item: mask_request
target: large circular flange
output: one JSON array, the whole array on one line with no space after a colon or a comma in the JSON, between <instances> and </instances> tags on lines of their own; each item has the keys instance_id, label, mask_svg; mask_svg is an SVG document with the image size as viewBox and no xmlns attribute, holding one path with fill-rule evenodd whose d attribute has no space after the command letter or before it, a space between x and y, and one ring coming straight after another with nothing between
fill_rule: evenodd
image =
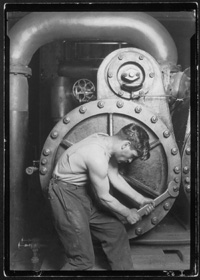
<instances>
[{"instance_id":1,"label":"large circular flange","mask_svg":"<svg viewBox=\"0 0 200 280\"><path fill-rule=\"evenodd\" d=\"M80 127L84 134L89 130L88 123L85 125L88 120L93 120L105 115L111 116L112 115L118 116L118 123L124 117L128 117L128 122L138 122L152 133L158 141L164 152L164 156L166 159L166 189L169 182L174 181L178 190L181 179L181 161L177 146L173 136L161 119L160 119L143 106L129 101L117 99L105 99L91 102L76 108L67 114L63 119L59 121L50 133L44 145L40 160L40 180L43 192L46 192L55 164L58 158L59 151L63 140L67 140L68 136L73 131L78 128L80 133ZM150 215L144 216L142 220L128 228L129 238L133 238L148 231L161 221L171 208L176 198L171 198L171 197L156 207L156 209ZM97 132L102 132L101 125L102 121L100 120L94 128L94 130L91 134ZM81 140L81 134L75 132L76 140L74 143ZM152 174L153 178L156 175ZM115 134L118 131L114 131Z\"/></svg>"},{"instance_id":2,"label":"large circular flange","mask_svg":"<svg viewBox=\"0 0 200 280\"><path fill-rule=\"evenodd\" d=\"M115 56L111 61L107 71L107 77L109 85L116 95L126 99L133 99L139 97L140 95L144 95L148 92L152 85L154 79L155 73L153 66L148 57L138 51L123 50ZM130 76L126 83L123 79L124 75L126 76Z\"/></svg>"},{"instance_id":3,"label":"large circular flange","mask_svg":"<svg viewBox=\"0 0 200 280\"><path fill-rule=\"evenodd\" d=\"M191 173L190 169L191 163L191 150L190 139L190 135L189 135L185 143L185 145L183 149L182 158L182 183L185 194L190 204L190 200L191 184Z\"/></svg>"}]
</instances>

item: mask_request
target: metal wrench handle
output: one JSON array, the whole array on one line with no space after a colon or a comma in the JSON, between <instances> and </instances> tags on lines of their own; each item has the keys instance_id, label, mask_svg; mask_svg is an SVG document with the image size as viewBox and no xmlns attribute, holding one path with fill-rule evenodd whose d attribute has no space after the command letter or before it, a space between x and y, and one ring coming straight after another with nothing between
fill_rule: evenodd
<instances>
[{"instance_id":1,"label":"metal wrench handle","mask_svg":"<svg viewBox=\"0 0 200 280\"><path fill-rule=\"evenodd\" d=\"M170 183L169 181L168 187L166 191L156 198L154 199L155 205L155 207L159 205L159 204L165 200L170 197L174 197L178 196L179 193L177 185L176 186L175 182L171 181ZM147 207L148 209L148 205L149 204L145 205L136 212L141 216L141 217L145 215L146 211Z\"/></svg>"}]
</instances>

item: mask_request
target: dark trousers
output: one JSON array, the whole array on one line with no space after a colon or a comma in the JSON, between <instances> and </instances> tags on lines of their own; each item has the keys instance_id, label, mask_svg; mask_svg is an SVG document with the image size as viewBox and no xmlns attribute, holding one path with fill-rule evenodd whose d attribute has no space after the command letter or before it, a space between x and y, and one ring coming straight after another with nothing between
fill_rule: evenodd
<instances>
[{"instance_id":1,"label":"dark trousers","mask_svg":"<svg viewBox=\"0 0 200 280\"><path fill-rule=\"evenodd\" d=\"M129 241L123 224L111 213L102 211L95 207L90 196L88 195L87 188L65 183L52 178L49 185L49 191L48 196L53 217L54 226L63 245L67 259L66 265L61 270L91 270L94 264L95 259L91 234L97 239L99 240L106 255L109 263L112 270L133 270Z\"/></svg>"}]
</instances>

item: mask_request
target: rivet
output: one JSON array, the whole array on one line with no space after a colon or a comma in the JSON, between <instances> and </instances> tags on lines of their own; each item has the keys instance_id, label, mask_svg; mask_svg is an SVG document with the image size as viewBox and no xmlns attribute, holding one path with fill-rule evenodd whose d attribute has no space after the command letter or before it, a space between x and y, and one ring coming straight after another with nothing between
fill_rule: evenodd
<instances>
[{"instance_id":1,"label":"rivet","mask_svg":"<svg viewBox=\"0 0 200 280\"><path fill-rule=\"evenodd\" d=\"M177 192L179 191L179 188L176 184L173 188L174 191Z\"/></svg>"},{"instance_id":2,"label":"rivet","mask_svg":"<svg viewBox=\"0 0 200 280\"><path fill-rule=\"evenodd\" d=\"M64 117L63 121L66 125L67 124L70 122L70 119L67 115L66 117Z\"/></svg>"},{"instance_id":3,"label":"rivet","mask_svg":"<svg viewBox=\"0 0 200 280\"><path fill-rule=\"evenodd\" d=\"M149 77L152 78L155 76L155 72L154 74L153 72L149 74Z\"/></svg>"},{"instance_id":4,"label":"rivet","mask_svg":"<svg viewBox=\"0 0 200 280\"><path fill-rule=\"evenodd\" d=\"M170 209L170 205L171 206L169 202L166 202L163 207L166 211Z\"/></svg>"},{"instance_id":5,"label":"rivet","mask_svg":"<svg viewBox=\"0 0 200 280\"><path fill-rule=\"evenodd\" d=\"M42 166L43 165L47 164L48 160L45 158L44 157L41 161Z\"/></svg>"},{"instance_id":6,"label":"rivet","mask_svg":"<svg viewBox=\"0 0 200 280\"><path fill-rule=\"evenodd\" d=\"M139 93L140 96L144 96L145 95L143 90L140 90Z\"/></svg>"},{"instance_id":7,"label":"rivet","mask_svg":"<svg viewBox=\"0 0 200 280\"><path fill-rule=\"evenodd\" d=\"M186 166L183 168L183 171L186 175L189 171L189 168L190 167Z\"/></svg>"},{"instance_id":8,"label":"rivet","mask_svg":"<svg viewBox=\"0 0 200 280\"><path fill-rule=\"evenodd\" d=\"M135 109L136 114L137 113L140 113L142 110L143 109L139 106L138 105Z\"/></svg>"},{"instance_id":9,"label":"rivet","mask_svg":"<svg viewBox=\"0 0 200 280\"><path fill-rule=\"evenodd\" d=\"M152 115L151 120L152 123L156 123L158 120L159 119L155 116L153 116Z\"/></svg>"},{"instance_id":10,"label":"rivet","mask_svg":"<svg viewBox=\"0 0 200 280\"><path fill-rule=\"evenodd\" d=\"M101 101L100 100L97 104L97 105L99 108L103 108L105 104L105 102Z\"/></svg>"},{"instance_id":11,"label":"rivet","mask_svg":"<svg viewBox=\"0 0 200 280\"><path fill-rule=\"evenodd\" d=\"M142 228L136 228L135 232L137 236L138 235L141 235L143 233Z\"/></svg>"},{"instance_id":12,"label":"rivet","mask_svg":"<svg viewBox=\"0 0 200 280\"><path fill-rule=\"evenodd\" d=\"M42 167L41 169L40 167L40 172L43 176L44 175L47 173L48 169L46 167Z\"/></svg>"},{"instance_id":13,"label":"rivet","mask_svg":"<svg viewBox=\"0 0 200 280\"><path fill-rule=\"evenodd\" d=\"M188 177L185 178L185 183L189 184L190 182L190 178Z\"/></svg>"},{"instance_id":14,"label":"rivet","mask_svg":"<svg viewBox=\"0 0 200 280\"><path fill-rule=\"evenodd\" d=\"M118 94L119 96L123 96L124 94L124 92L123 91L119 91Z\"/></svg>"},{"instance_id":15,"label":"rivet","mask_svg":"<svg viewBox=\"0 0 200 280\"><path fill-rule=\"evenodd\" d=\"M163 134L165 138L167 138L171 135L170 134L169 130L165 130Z\"/></svg>"},{"instance_id":16,"label":"rivet","mask_svg":"<svg viewBox=\"0 0 200 280\"><path fill-rule=\"evenodd\" d=\"M191 154L191 149L190 148L186 148L186 154L189 155Z\"/></svg>"},{"instance_id":17,"label":"rivet","mask_svg":"<svg viewBox=\"0 0 200 280\"><path fill-rule=\"evenodd\" d=\"M185 188L188 193L192 190L191 189L190 185L187 185Z\"/></svg>"},{"instance_id":18,"label":"rivet","mask_svg":"<svg viewBox=\"0 0 200 280\"><path fill-rule=\"evenodd\" d=\"M178 166L174 167L174 172L177 174L181 173L180 172L180 168L181 167Z\"/></svg>"},{"instance_id":19,"label":"rivet","mask_svg":"<svg viewBox=\"0 0 200 280\"><path fill-rule=\"evenodd\" d=\"M179 183L180 181L179 177L175 177L174 180L176 183Z\"/></svg>"},{"instance_id":20,"label":"rivet","mask_svg":"<svg viewBox=\"0 0 200 280\"><path fill-rule=\"evenodd\" d=\"M122 108L124 106L124 102L120 100L119 102L118 100L116 104L118 108Z\"/></svg>"},{"instance_id":21,"label":"rivet","mask_svg":"<svg viewBox=\"0 0 200 280\"><path fill-rule=\"evenodd\" d=\"M121 54L119 54L118 57L119 60L122 60L123 59L123 55Z\"/></svg>"},{"instance_id":22,"label":"rivet","mask_svg":"<svg viewBox=\"0 0 200 280\"><path fill-rule=\"evenodd\" d=\"M176 148L172 148L171 151L172 155L176 155L178 153L178 149Z\"/></svg>"},{"instance_id":23,"label":"rivet","mask_svg":"<svg viewBox=\"0 0 200 280\"><path fill-rule=\"evenodd\" d=\"M44 149L43 152L44 155L47 156L49 155L51 151L49 150L51 149L46 148L48 149Z\"/></svg>"},{"instance_id":24,"label":"rivet","mask_svg":"<svg viewBox=\"0 0 200 280\"><path fill-rule=\"evenodd\" d=\"M108 73L108 77L111 78L113 77L113 74L110 70Z\"/></svg>"},{"instance_id":25,"label":"rivet","mask_svg":"<svg viewBox=\"0 0 200 280\"><path fill-rule=\"evenodd\" d=\"M51 134L51 138L56 139L58 136L58 132L57 131L53 131Z\"/></svg>"},{"instance_id":26,"label":"rivet","mask_svg":"<svg viewBox=\"0 0 200 280\"><path fill-rule=\"evenodd\" d=\"M87 111L87 108L85 106L81 106L79 110L80 113L83 114Z\"/></svg>"},{"instance_id":27,"label":"rivet","mask_svg":"<svg viewBox=\"0 0 200 280\"><path fill-rule=\"evenodd\" d=\"M141 54L139 57L140 60L143 60L144 58L143 54L142 56Z\"/></svg>"},{"instance_id":28,"label":"rivet","mask_svg":"<svg viewBox=\"0 0 200 280\"><path fill-rule=\"evenodd\" d=\"M153 217L151 220L151 222L154 226L155 225L158 223L158 218L157 217Z\"/></svg>"}]
</instances>

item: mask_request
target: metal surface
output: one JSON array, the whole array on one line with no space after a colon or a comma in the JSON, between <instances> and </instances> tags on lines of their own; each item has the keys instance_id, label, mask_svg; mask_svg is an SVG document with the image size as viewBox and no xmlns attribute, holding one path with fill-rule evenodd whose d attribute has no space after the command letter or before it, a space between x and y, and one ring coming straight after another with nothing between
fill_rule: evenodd
<instances>
[{"instance_id":1,"label":"metal surface","mask_svg":"<svg viewBox=\"0 0 200 280\"><path fill-rule=\"evenodd\" d=\"M65 115L70 111L77 106L77 102L76 101L73 97L71 93L71 90L72 84L70 79L65 77L59 77L53 80L51 91L51 115L54 122L55 123L59 121Z\"/></svg>"},{"instance_id":2,"label":"metal surface","mask_svg":"<svg viewBox=\"0 0 200 280\"><path fill-rule=\"evenodd\" d=\"M151 156L149 160L145 162L138 159L132 165L131 169L136 169L133 176L138 180L143 177L141 182L145 183L150 190L155 188L160 195L165 191L169 182L173 181L178 191L180 183L181 167L180 156L174 138L172 134L165 136L165 132L168 130L164 123L158 118L156 124L151 121L153 114L142 105L139 115L135 110L138 105L127 101L123 101L123 107L119 107L117 99L106 99L99 101L93 101L76 108L67 114L53 129L50 133L44 145L41 156L40 163L40 181L44 194L48 184L55 164L60 156L68 146L79 141L91 134L97 132L101 132L108 133L110 129L114 135L120 128L128 123L133 122L138 123L146 129L150 136L150 141L153 142L159 139L159 144L154 145L151 151ZM171 197L158 205L153 213L145 217L139 222L128 229L130 238L135 238L138 234L143 234L152 228L161 221L171 208L175 200L175 197ZM155 176L155 172L160 173L159 177ZM157 165L153 165L154 161L159 161ZM161 153L160 158L156 156ZM53 137L56 133L57 137ZM98 105L101 101L101 106Z\"/></svg>"},{"instance_id":3,"label":"metal surface","mask_svg":"<svg viewBox=\"0 0 200 280\"><path fill-rule=\"evenodd\" d=\"M161 194L161 195L154 199L155 207L156 207L165 200L170 197L177 197L179 195L179 191L177 185L176 186L175 182L171 181L168 185L168 186L165 192ZM148 207L148 205L145 205L136 212L141 216L141 217L145 215L146 211L146 210ZM169 210L169 204L166 203L164 206L165 211L166 210ZM157 223L157 222L154 217L154 219L153 221Z\"/></svg>"},{"instance_id":4,"label":"metal surface","mask_svg":"<svg viewBox=\"0 0 200 280\"><path fill-rule=\"evenodd\" d=\"M171 133L174 133L169 110L168 97L165 91L163 79L164 74L162 73L160 65L157 62L150 54L140 49L132 48L124 48L122 49L116 50L108 55L104 60L100 66L97 75L97 99L112 98L116 98L132 100L140 105L144 105L157 115L168 127ZM139 114L140 107L137 110ZM127 80L128 74L130 79ZM130 75L133 76L131 79ZM123 77L126 76L126 79Z\"/></svg>"},{"instance_id":5,"label":"metal surface","mask_svg":"<svg viewBox=\"0 0 200 280\"><path fill-rule=\"evenodd\" d=\"M13 27L9 33L10 41L10 57L11 65L28 65L32 56L39 47L54 40L63 39L75 39L79 38L79 40L94 39L109 41L122 41L130 43L147 51L161 63L167 62L168 63L176 64L177 60L177 51L173 40L167 30L156 20L152 17L144 13L136 12L63 12L34 12L24 17Z\"/></svg>"},{"instance_id":6,"label":"metal surface","mask_svg":"<svg viewBox=\"0 0 200 280\"><path fill-rule=\"evenodd\" d=\"M190 140L191 136L189 134L186 141L186 142L183 149L182 156L182 183L184 191L184 192L187 198L189 203L190 203L191 184L191 147L190 143L191 139Z\"/></svg>"},{"instance_id":7,"label":"metal surface","mask_svg":"<svg viewBox=\"0 0 200 280\"><path fill-rule=\"evenodd\" d=\"M64 76L68 77L77 78L79 79L80 77L85 78L92 77L96 76L99 66L100 62L92 61L80 61L82 62L76 61L69 61L64 63L64 62L59 65L58 70L58 75L60 76Z\"/></svg>"}]
</instances>

